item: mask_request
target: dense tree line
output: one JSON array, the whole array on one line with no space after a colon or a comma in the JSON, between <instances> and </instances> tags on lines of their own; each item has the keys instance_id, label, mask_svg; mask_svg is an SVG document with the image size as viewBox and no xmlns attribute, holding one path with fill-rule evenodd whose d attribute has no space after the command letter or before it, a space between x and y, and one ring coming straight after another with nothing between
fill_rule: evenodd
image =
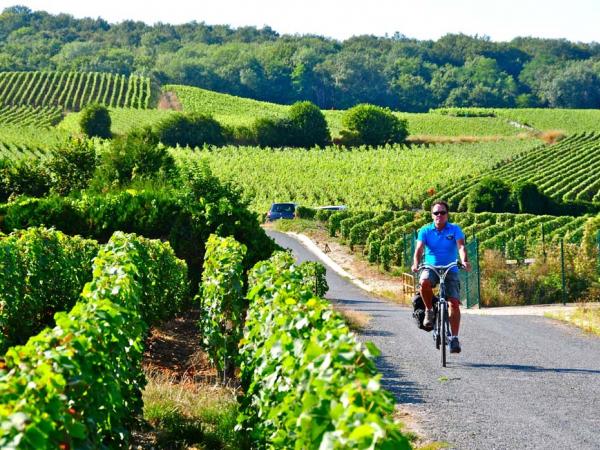
<instances>
[{"instance_id":1,"label":"dense tree line","mask_svg":"<svg viewBox=\"0 0 600 450\"><path fill-rule=\"evenodd\" d=\"M315 35L280 35L271 28L242 27L235 29L228 26L192 22L180 25L157 23L151 26L142 22L128 21L112 24L100 18L77 19L67 14L52 15L45 12L34 12L22 5L4 9L0 17L0 71L23 70L80 70L149 75L161 83L185 84L266 101L289 104L299 100L309 100L323 108L346 109L358 103L370 103L405 111L425 111L432 107L452 106L507 107L553 107L600 108L600 43L574 43L564 39L516 38L509 42L492 42L486 37L447 34L436 41L410 39L398 33L390 37L357 36L342 42Z\"/></svg>"}]
</instances>

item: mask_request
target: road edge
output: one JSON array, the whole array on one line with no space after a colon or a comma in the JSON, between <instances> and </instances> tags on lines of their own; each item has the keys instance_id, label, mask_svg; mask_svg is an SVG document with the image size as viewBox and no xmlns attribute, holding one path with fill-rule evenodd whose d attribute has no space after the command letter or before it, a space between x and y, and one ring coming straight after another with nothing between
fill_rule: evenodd
<instances>
[{"instance_id":1,"label":"road edge","mask_svg":"<svg viewBox=\"0 0 600 450\"><path fill-rule=\"evenodd\" d=\"M375 290L370 286L345 270L328 256L307 236L303 234L294 232L288 232L278 231L291 236L299 240L300 242L317 256L319 260L336 273L341 276L347 279L358 287L370 293L375 293Z\"/></svg>"}]
</instances>

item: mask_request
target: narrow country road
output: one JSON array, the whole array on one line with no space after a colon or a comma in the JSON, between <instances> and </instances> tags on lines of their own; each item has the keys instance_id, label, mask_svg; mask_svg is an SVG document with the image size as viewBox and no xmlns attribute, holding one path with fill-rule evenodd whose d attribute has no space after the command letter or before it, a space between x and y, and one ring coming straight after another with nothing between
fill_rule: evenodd
<instances>
[{"instance_id":1,"label":"narrow country road","mask_svg":"<svg viewBox=\"0 0 600 450\"><path fill-rule=\"evenodd\" d=\"M450 355L447 369L442 368L430 334L416 328L409 309L375 297L360 289L331 270L327 270L327 278L330 288L327 297L345 307L369 314L373 318L361 339L373 341L383 353L377 364L383 375L383 385L395 395L399 403L406 404L428 439L450 443L450 449L600 449L600 338L585 334L577 329L542 317L526 316L483 316L463 314L460 336L463 349L461 355ZM299 261L319 259L294 238L278 232L267 232L282 247L290 248Z\"/></svg>"}]
</instances>

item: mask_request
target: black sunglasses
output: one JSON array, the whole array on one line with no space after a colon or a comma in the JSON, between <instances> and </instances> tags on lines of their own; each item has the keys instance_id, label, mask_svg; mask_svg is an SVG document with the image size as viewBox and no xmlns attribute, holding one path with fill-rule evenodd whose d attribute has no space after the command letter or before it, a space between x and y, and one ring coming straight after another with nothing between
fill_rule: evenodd
<instances>
[{"instance_id":1,"label":"black sunglasses","mask_svg":"<svg viewBox=\"0 0 600 450\"><path fill-rule=\"evenodd\" d=\"M436 216L441 215L446 215L447 213L447 211L432 211L432 214Z\"/></svg>"}]
</instances>

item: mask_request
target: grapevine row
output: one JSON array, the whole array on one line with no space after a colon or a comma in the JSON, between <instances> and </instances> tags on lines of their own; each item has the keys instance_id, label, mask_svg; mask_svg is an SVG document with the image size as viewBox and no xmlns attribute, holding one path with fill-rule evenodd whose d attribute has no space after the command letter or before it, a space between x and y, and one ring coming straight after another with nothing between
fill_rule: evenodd
<instances>
[{"instance_id":1,"label":"grapevine row","mask_svg":"<svg viewBox=\"0 0 600 450\"><path fill-rule=\"evenodd\" d=\"M333 214L329 219L329 227L331 236L340 232L341 239L353 246L363 246L363 251L370 262L382 264L387 270L392 266L406 266L410 262L414 248L414 233L422 226L431 221L428 212L390 212L377 215L373 213L343 211ZM482 249L493 249L504 252L508 258L523 258L525 254L510 254L509 243L516 238L525 239L526 244L522 249L523 253L535 245L543 238L547 242L555 242L562 238L571 243L580 243L583 233L583 228L589 217L553 216L539 216L528 214L496 213L459 213L452 213L452 221L460 225L468 239L477 238Z\"/></svg>"},{"instance_id":2,"label":"grapevine row","mask_svg":"<svg viewBox=\"0 0 600 450\"><path fill-rule=\"evenodd\" d=\"M149 78L132 75L128 77L123 75L93 72L1 72L0 77L0 103L5 106L15 106L26 105L38 107L45 106L60 107L66 110L78 111L91 102L101 103L111 107L148 108L151 96L151 84Z\"/></svg>"}]
</instances>

